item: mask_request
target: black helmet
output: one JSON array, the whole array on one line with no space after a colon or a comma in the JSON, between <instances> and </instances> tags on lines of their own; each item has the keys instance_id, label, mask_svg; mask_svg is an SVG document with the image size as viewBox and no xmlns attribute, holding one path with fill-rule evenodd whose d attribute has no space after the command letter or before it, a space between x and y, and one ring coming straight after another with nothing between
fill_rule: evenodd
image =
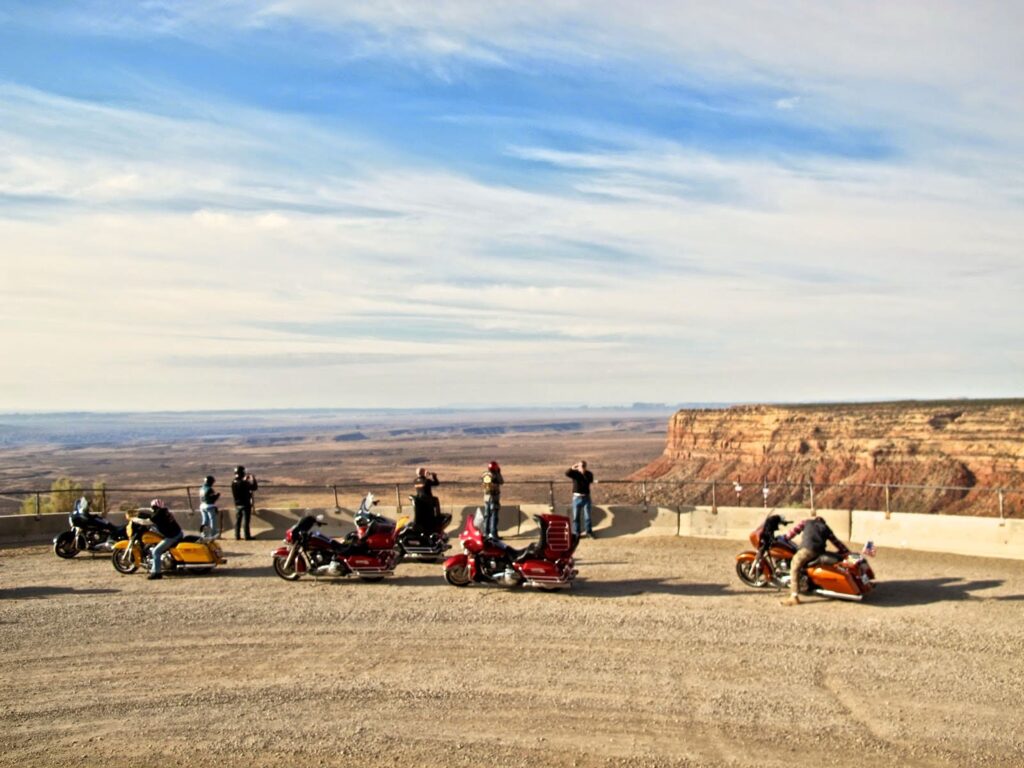
<instances>
[{"instance_id":1,"label":"black helmet","mask_svg":"<svg viewBox=\"0 0 1024 768\"><path fill-rule=\"evenodd\" d=\"M238 476L243 476L245 472L245 467L241 465L237 465L235 469L235 475Z\"/></svg>"},{"instance_id":2,"label":"black helmet","mask_svg":"<svg viewBox=\"0 0 1024 768\"><path fill-rule=\"evenodd\" d=\"M214 476L209 476L209 475L205 477L204 482L205 485L210 485L214 484L215 480Z\"/></svg>"}]
</instances>

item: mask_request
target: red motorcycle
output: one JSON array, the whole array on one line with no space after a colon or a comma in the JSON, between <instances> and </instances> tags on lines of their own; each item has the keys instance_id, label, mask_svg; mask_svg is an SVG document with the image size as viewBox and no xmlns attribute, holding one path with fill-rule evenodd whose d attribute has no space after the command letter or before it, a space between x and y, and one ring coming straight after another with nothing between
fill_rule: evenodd
<instances>
[{"instance_id":1,"label":"red motorcycle","mask_svg":"<svg viewBox=\"0 0 1024 768\"><path fill-rule=\"evenodd\" d=\"M748 586L759 588L771 586L778 588L790 588L792 576L790 563L798 548L794 543L777 535L778 527L792 523L776 514L768 516L762 525L750 533L749 540L756 550L740 552L736 557L736 572L741 581ZM869 541L863 554L849 553L844 555L828 551L806 564L806 591L822 596L860 602L874 587L875 575L864 554L871 554L875 549Z\"/></svg>"},{"instance_id":2,"label":"red motorcycle","mask_svg":"<svg viewBox=\"0 0 1024 768\"><path fill-rule=\"evenodd\" d=\"M445 579L453 586L464 587L473 582L488 582L513 587L526 585L552 590L570 586L578 573L573 556L578 540L572 533L570 521L567 517L550 514L533 516L540 528L540 539L525 549L518 550L497 539L487 538L482 534L483 512L477 508L476 514L467 520L466 527L459 537L463 547L463 553L447 559L444 566Z\"/></svg>"},{"instance_id":3,"label":"red motorcycle","mask_svg":"<svg viewBox=\"0 0 1024 768\"><path fill-rule=\"evenodd\" d=\"M355 518L356 530L341 540L331 538L315 529L323 524L323 515L307 515L287 531L284 538L285 544L272 552L274 572L285 580L294 581L306 574L317 576L355 576L364 581L375 582L393 574L399 556L396 548L396 524L368 509L361 508Z\"/></svg>"}]
</instances>

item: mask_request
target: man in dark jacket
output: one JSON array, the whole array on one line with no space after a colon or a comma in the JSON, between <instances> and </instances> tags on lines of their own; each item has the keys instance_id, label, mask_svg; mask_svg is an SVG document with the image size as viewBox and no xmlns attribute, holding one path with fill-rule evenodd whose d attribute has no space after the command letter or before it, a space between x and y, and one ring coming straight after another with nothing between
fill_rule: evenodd
<instances>
[{"instance_id":1,"label":"man in dark jacket","mask_svg":"<svg viewBox=\"0 0 1024 768\"><path fill-rule=\"evenodd\" d=\"M433 533L439 528L443 528L450 520L450 516L442 516L440 510L440 502L433 494L432 489L440 484L436 473L427 471L426 467L418 467L414 481L415 496L414 501L414 524L421 533ZM447 521L442 524L444 517L448 517Z\"/></svg>"},{"instance_id":2,"label":"man in dark jacket","mask_svg":"<svg viewBox=\"0 0 1024 768\"><path fill-rule=\"evenodd\" d=\"M572 509L573 533L581 537L585 535L591 538L595 538L592 528L592 505L590 493L590 487L594 480L594 476L587 468L586 461L581 460L566 471L565 475L571 479L573 484L573 498Z\"/></svg>"},{"instance_id":3,"label":"man in dark jacket","mask_svg":"<svg viewBox=\"0 0 1024 768\"><path fill-rule=\"evenodd\" d=\"M793 606L800 604L799 589L801 572L806 563L824 554L828 542L832 542L840 554L844 556L850 551L835 535L824 519L820 517L813 517L803 520L779 539L789 541L802 532L800 547L792 559L790 568L791 594L789 598L782 601L782 605Z\"/></svg>"},{"instance_id":4,"label":"man in dark jacket","mask_svg":"<svg viewBox=\"0 0 1024 768\"><path fill-rule=\"evenodd\" d=\"M152 550L152 565L148 579L161 579L161 563L162 555L181 541L184 535L182 529L168 508L159 499L155 499L151 502L149 511L139 513L138 518L149 521L159 534L164 537Z\"/></svg>"},{"instance_id":5,"label":"man in dark jacket","mask_svg":"<svg viewBox=\"0 0 1024 768\"><path fill-rule=\"evenodd\" d=\"M235 470L235 476L231 485L236 514L235 527L235 540L241 539L244 525L244 538L249 541L252 537L250 528L251 516L253 509L253 494L258 488L257 479L251 474L246 474L244 466L238 465Z\"/></svg>"}]
</instances>

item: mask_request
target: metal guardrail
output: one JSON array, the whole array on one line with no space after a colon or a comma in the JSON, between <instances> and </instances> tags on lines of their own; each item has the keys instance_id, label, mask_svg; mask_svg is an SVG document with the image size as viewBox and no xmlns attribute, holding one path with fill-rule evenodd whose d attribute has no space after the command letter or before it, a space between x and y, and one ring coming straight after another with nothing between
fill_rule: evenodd
<instances>
[{"instance_id":1,"label":"metal guardrail","mask_svg":"<svg viewBox=\"0 0 1024 768\"><path fill-rule=\"evenodd\" d=\"M844 503L835 508L852 508L848 495L854 493L871 504L877 498L879 511L891 514L901 497L907 497L898 511L918 511L905 506L929 507L913 500L922 494L946 495L949 507L970 494L990 494L995 501L993 511L1002 519L1024 509L1024 487L938 486L890 483L848 483L820 484L785 481L747 484L724 480L636 480L615 479L595 481L594 493L602 503L636 503L645 507L691 505L754 507L797 507L815 510L821 502L842 495ZM44 499L62 498L68 507L81 492L94 497L93 504L108 512L111 497L127 497L143 507L151 497L173 495L194 512L197 507L197 486L159 486L105 487L95 490L0 489L0 499L20 504L26 499L32 499L36 515L44 509ZM342 509L342 497L373 491L383 500L393 492L396 507L401 510L413 484L381 480L340 482L323 485L303 484L278 484L261 480L258 496L280 499L290 495L319 495L335 506ZM531 498L533 503L546 503L553 508L571 503L569 480L531 480L506 480L503 495L508 499L510 490L520 486L530 490L519 494ZM480 481L443 481L437 495L447 495L453 503L471 498L483 498Z\"/></svg>"}]
</instances>

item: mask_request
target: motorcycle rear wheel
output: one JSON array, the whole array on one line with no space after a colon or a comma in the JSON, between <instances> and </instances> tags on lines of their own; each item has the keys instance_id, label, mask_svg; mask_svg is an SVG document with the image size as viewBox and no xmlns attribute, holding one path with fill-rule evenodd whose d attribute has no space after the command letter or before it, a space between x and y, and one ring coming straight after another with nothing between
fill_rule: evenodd
<instances>
[{"instance_id":1,"label":"motorcycle rear wheel","mask_svg":"<svg viewBox=\"0 0 1024 768\"><path fill-rule=\"evenodd\" d=\"M274 555L273 560L273 567L276 574L284 580L293 581L297 580L301 577L302 573L295 568L294 565L290 568L286 567L287 557Z\"/></svg>"},{"instance_id":2,"label":"motorcycle rear wheel","mask_svg":"<svg viewBox=\"0 0 1024 768\"><path fill-rule=\"evenodd\" d=\"M468 565L457 565L450 568L446 568L444 573L446 581L452 586L461 587L468 586L471 582L470 570Z\"/></svg>"},{"instance_id":3,"label":"motorcycle rear wheel","mask_svg":"<svg viewBox=\"0 0 1024 768\"><path fill-rule=\"evenodd\" d=\"M79 552L76 542L75 534L71 531L63 531L55 540L53 545L54 553L59 557L66 559L74 558Z\"/></svg>"},{"instance_id":4,"label":"motorcycle rear wheel","mask_svg":"<svg viewBox=\"0 0 1024 768\"><path fill-rule=\"evenodd\" d=\"M112 554L112 560L113 566L119 573L126 574L134 573L139 568L131 548L125 547L126 548L114 550Z\"/></svg>"},{"instance_id":5,"label":"motorcycle rear wheel","mask_svg":"<svg viewBox=\"0 0 1024 768\"><path fill-rule=\"evenodd\" d=\"M756 588L763 588L768 586L770 582L762 569L758 568L756 572L754 570L754 559L747 561L740 561L736 563L736 572L741 581L748 586Z\"/></svg>"}]
</instances>

